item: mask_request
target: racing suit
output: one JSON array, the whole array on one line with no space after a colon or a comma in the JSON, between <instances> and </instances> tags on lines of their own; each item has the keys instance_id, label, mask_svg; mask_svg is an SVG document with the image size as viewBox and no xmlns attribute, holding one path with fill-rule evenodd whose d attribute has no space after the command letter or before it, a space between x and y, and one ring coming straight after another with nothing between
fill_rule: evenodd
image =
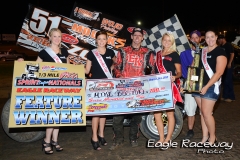
<instances>
[{"instance_id":1,"label":"racing suit","mask_svg":"<svg viewBox=\"0 0 240 160\"><path fill-rule=\"evenodd\" d=\"M141 76L146 74L147 67L149 67L151 71L150 70L151 74L154 74L155 54L154 52L149 49L144 47L140 47L139 49L136 49L131 46L126 46L128 47L124 47L118 51L116 62L114 68L114 73L117 79L118 78L124 78L137 76ZM122 143L124 140L123 125L124 115L115 115L113 118L114 139L116 143ZM138 137L139 125L142 119L142 115L140 114L133 114L132 116L131 114L131 119L129 137L130 141L136 141Z\"/></svg>"}]
</instances>

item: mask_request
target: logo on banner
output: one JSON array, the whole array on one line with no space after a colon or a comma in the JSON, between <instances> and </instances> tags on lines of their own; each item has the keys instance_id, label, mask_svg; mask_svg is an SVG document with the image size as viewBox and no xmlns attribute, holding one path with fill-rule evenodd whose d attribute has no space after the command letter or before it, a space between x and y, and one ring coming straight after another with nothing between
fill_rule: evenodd
<instances>
[{"instance_id":1,"label":"logo on banner","mask_svg":"<svg viewBox=\"0 0 240 160\"><path fill-rule=\"evenodd\" d=\"M138 108L147 107L152 107L164 105L165 103L169 103L171 101L167 99L157 99L153 98L151 99L135 100L130 101L126 103L126 106L129 108L136 108L134 109Z\"/></svg>"},{"instance_id":2,"label":"logo on banner","mask_svg":"<svg viewBox=\"0 0 240 160\"><path fill-rule=\"evenodd\" d=\"M110 90L114 89L114 83L109 81L104 82L104 81L100 82L95 82L94 84L90 84L89 86L89 90L92 91L108 90Z\"/></svg>"},{"instance_id":3,"label":"logo on banner","mask_svg":"<svg viewBox=\"0 0 240 160\"><path fill-rule=\"evenodd\" d=\"M101 103L94 103L91 105L87 106L87 112L104 111L107 110L109 106L109 104Z\"/></svg>"},{"instance_id":4,"label":"logo on banner","mask_svg":"<svg viewBox=\"0 0 240 160\"><path fill-rule=\"evenodd\" d=\"M79 40L78 42L78 39L73 36L68 34L62 33L62 41L69 44L78 44Z\"/></svg>"},{"instance_id":5,"label":"logo on banner","mask_svg":"<svg viewBox=\"0 0 240 160\"><path fill-rule=\"evenodd\" d=\"M66 70L68 69L63 67L49 66L45 66L41 67L42 71L47 71L47 70L51 71L49 73L45 72L41 72L39 65L39 64L28 63L25 67L25 72L20 75L22 76L17 77L15 86L26 86L24 87L31 86L31 87L34 86L58 86L58 87L63 86L82 86L82 79L79 79L77 73L63 72L59 74L60 73L51 73L53 72L58 70L58 71L62 70Z\"/></svg>"},{"instance_id":6,"label":"logo on banner","mask_svg":"<svg viewBox=\"0 0 240 160\"><path fill-rule=\"evenodd\" d=\"M76 23L73 23L73 24L70 31L79 39L94 46L96 46L95 40L95 36L98 30L92 29L86 26L81 25ZM117 49L118 48L124 47L126 40L127 39L117 38L113 36L115 35L108 33L108 40L107 44L112 48L112 47Z\"/></svg>"},{"instance_id":7,"label":"logo on banner","mask_svg":"<svg viewBox=\"0 0 240 160\"><path fill-rule=\"evenodd\" d=\"M107 31L109 31L113 33L115 36L121 29L122 31L123 25L124 24L117 23L114 21L104 18L103 19L101 23L101 29L103 29Z\"/></svg>"},{"instance_id":8,"label":"logo on banner","mask_svg":"<svg viewBox=\"0 0 240 160\"><path fill-rule=\"evenodd\" d=\"M144 86L144 82L143 84L140 80L134 80L126 83L125 81L120 81L120 83L115 87L118 88L123 88L136 87L140 87Z\"/></svg>"},{"instance_id":9,"label":"logo on banner","mask_svg":"<svg viewBox=\"0 0 240 160\"><path fill-rule=\"evenodd\" d=\"M98 12L94 12L96 11L92 12L85 9L76 7L74 10L74 15L80 19L82 19L91 20L89 21L94 20L98 21L100 20L99 15L102 13Z\"/></svg>"},{"instance_id":10,"label":"logo on banner","mask_svg":"<svg viewBox=\"0 0 240 160\"><path fill-rule=\"evenodd\" d=\"M126 103L126 106L129 108L136 108L140 106L141 105L139 100L132 100L134 101L130 101Z\"/></svg>"},{"instance_id":11,"label":"logo on banner","mask_svg":"<svg viewBox=\"0 0 240 160\"><path fill-rule=\"evenodd\" d=\"M67 68L63 67L47 66L42 66L42 71L52 71L63 70L67 70Z\"/></svg>"},{"instance_id":12,"label":"logo on banner","mask_svg":"<svg viewBox=\"0 0 240 160\"><path fill-rule=\"evenodd\" d=\"M34 73L39 72L39 65L37 64L35 65L31 64L27 64L25 67L25 73L23 73L21 77L23 77L20 79L25 80L38 80L37 75Z\"/></svg>"}]
</instances>

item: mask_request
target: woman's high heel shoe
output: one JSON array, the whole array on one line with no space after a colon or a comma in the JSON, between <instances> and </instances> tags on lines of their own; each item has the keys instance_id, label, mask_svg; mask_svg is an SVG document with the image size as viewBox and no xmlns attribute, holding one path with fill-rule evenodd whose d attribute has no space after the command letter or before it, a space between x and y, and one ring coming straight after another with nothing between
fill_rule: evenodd
<instances>
[{"instance_id":1,"label":"woman's high heel shoe","mask_svg":"<svg viewBox=\"0 0 240 160\"><path fill-rule=\"evenodd\" d=\"M44 150L45 154L53 154L52 145L50 143L46 143L43 138L42 143L42 152ZM49 150L45 150L47 148L52 148Z\"/></svg>"},{"instance_id":2,"label":"woman's high heel shoe","mask_svg":"<svg viewBox=\"0 0 240 160\"><path fill-rule=\"evenodd\" d=\"M100 137L98 134L98 139L102 146L106 146L107 144L107 143L104 137Z\"/></svg>"},{"instance_id":3,"label":"woman's high heel shoe","mask_svg":"<svg viewBox=\"0 0 240 160\"><path fill-rule=\"evenodd\" d=\"M202 137L206 137L208 138L203 142L199 142L202 144L207 143L205 142L209 142L209 136L207 137L207 136L204 136Z\"/></svg>"},{"instance_id":4,"label":"woman's high heel shoe","mask_svg":"<svg viewBox=\"0 0 240 160\"><path fill-rule=\"evenodd\" d=\"M215 144L217 144L217 137L216 137L214 142L212 144L208 141L209 142L211 146Z\"/></svg>"},{"instance_id":5,"label":"woman's high heel shoe","mask_svg":"<svg viewBox=\"0 0 240 160\"><path fill-rule=\"evenodd\" d=\"M92 137L91 139L91 143L93 147L94 150L101 150L100 146L98 141L96 141L96 142L92 140Z\"/></svg>"},{"instance_id":6,"label":"woman's high heel shoe","mask_svg":"<svg viewBox=\"0 0 240 160\"><path fill-rule=\"evenodd\" d=\"M57 143L59 142L54 142L56 141L51 140L51 144L55 149L58 153L59 152L63 151L63 148Z\"/></svg>"}]
</instances>

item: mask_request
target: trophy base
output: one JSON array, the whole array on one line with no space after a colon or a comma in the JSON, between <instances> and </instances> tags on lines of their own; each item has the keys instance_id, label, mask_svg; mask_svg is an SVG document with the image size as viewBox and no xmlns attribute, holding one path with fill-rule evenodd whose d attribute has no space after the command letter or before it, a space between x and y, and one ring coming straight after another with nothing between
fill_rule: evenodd
<instances>
[{"instance_id":1,"label":"trophy base","mask_svg":"<svg viewBox=\"0 0 240 160\"><path fill-rule=\"evenodd\" d=\"M184 88L183 92L184 90L184 93L200 93L200 91L196 91L186 90Z\"/></svg>"},{"instance_id":2,"label":"trophy base","mask_svg":"<svg viewBox=\"0 0 240 160\"><path fill-rule=\"evenodd\" d=\"M203 81L204 69L202 68L193 67L189 67L188 70L188 76L185 82L184 89L185 92L190 93L199 93L201 90L203 86Z\"/></svg>"}]
</instances>

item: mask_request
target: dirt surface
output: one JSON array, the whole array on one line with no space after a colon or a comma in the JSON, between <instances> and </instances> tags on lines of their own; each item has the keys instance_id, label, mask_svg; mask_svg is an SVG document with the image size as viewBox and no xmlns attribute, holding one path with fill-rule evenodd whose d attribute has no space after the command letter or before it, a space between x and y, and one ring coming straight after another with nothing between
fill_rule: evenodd
<instances>
[{"instance_id":1,"label":"dirt surface","mask_svg":"<svg viewBox=\"0 0 240 160\"><path fill-rule=\"evenodd\" d=\"M165 159L170 160L183 159L181 160L190 159L215 159L220 160L224 159L234 160L240 159L240 126L239 119L240 107L239 103L240 95L240 83L235 81L234 87L237 100L231 103L218 101L214 112L214 116L216 121L216 134L219 142L224 142L233 143L233 149L227 150L220 148L216 148L217 151L224 151L224 153L220 154L197 153L198 148L185 148L181 147L181 142L187 131L187 121L185 118L182 133L172 142L177 142L178 144L176 148L170 148L164 151L157 148L146 148L147 139L140 133L139 146L135 148L131 147L128 140L128 134L129 128L125 126L125 142L123 146L115 151L111 151L108 149L111 144L112 138L112 127L110 126L106 127L105 132L105 137L108 142L108 146L104 146L101 151L94 151L90 143L91 133L91 126L83 127L60 127L59 142L64 148L64 151L59 153L55 151L53 155L45 155L41 148L41 140L33 142L25 143L16 142L7 136L0 126L0 160L36 160L40 159L63 160L79 159L100 160L140 160ZM7 73L5 74L1 74L0 83L0 113L4 105L10 95L12 82L11 71L5 70L8 68L13 68L13 62L8 62L4 63L0 62L0 73ZM194 142L199 142L201 138L200 116L196 114L196 120L194 129L195 135L191 141ZM207 151L211 151L211 149L203 148Z\"/></svg>"}]
</instances>

